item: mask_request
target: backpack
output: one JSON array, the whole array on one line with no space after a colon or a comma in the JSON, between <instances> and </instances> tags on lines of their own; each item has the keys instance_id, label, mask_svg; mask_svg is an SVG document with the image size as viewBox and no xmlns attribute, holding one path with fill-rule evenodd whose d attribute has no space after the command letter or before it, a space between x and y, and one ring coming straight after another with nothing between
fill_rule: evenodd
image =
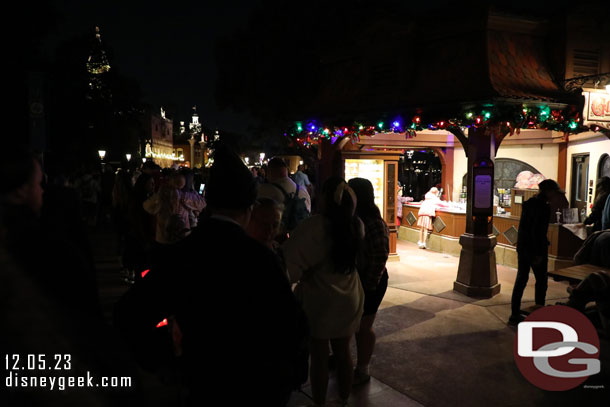
<instances>
[{"instance_id":1,"label":"backpack","mask_svg":"<svg viewBox=\"0 0 610 407\"><path fill-rule=\"evenodd\" d=\"M274 183L270 183L282 191L285 198L284 203L284 207L281 226L283 231L289 232L296 228L299 223L310 216L309 212L306 205L306 199L299 196L300 185L296 184L296 192L289 194L279 185Z\"/></svg>"}]
</instances>

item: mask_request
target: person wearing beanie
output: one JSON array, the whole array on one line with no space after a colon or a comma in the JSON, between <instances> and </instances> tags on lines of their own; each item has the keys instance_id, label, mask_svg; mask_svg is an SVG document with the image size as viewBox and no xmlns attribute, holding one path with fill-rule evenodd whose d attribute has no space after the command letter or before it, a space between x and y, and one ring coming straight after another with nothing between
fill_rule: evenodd
<instances>
[{"instance_id":1,"label":"person wearing beanie","mask_svg":"<svg viewBox=\"0 0 610 407\"><path fill-rule=\"evenodd\" d=\"M285 406L296 384L294 379L300 346L307 334L305 321L282 268L271 250L247 235L245 229L249 222L256 195L256 180L238 156L227 148L219 147L216 151L206 188L207 214L191 234L173 246L166 262L153 267L144 279L134 285L118 305L116 315L117 324L135 351L142 347L141 337L133 334L138 325L143 329L166 318L172 322L173 350L180 355L185 385L188 392L187 405L198 405L216 397L229 397L227 404L244 405L255 403L272 406Z\"/></svg>"},{"instance_id":2,"label":"person wearing beanie","mask_svg":"<svg viewBox=\"0 0 610 407\"><path fill-rule=\"evenodd\" d=\"M535 305L541 307L545 305L545 301L548 282L547 270L548 266L548 245L547 234L551 210L549 200L560 191L559 185L554 180L548 179L543 181L538 185L539 193L525 202L519 223L517 249L518 259L518 269L511 300L511 315L508 322L511 325L515 325L524 320L520 310L522 296L528 281L530 268L533 270L535 278Z\"/></svg>"}]
</instances>

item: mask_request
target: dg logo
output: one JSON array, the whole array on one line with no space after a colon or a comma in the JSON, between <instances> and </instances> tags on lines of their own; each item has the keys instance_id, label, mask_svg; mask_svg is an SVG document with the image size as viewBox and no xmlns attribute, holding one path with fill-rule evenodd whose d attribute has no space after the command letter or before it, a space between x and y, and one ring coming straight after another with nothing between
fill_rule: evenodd
<instances>
[{"instance_id":1,"label":"dg logo","mask_svg":"<svg viewBox=\"0 0 610 407\"><path fill-rule=\"evenodd\" d=\"M600 372L599 350L600 346L596 329L592 324L583 314L572 308L565 306L547 306L539 309L531 314L522 322L518 326L514 349L515 361L522 375L533 384L541 389L553 391L562 391L571 389L580 385L590 376Z\"/></svg>"}]
</instances>

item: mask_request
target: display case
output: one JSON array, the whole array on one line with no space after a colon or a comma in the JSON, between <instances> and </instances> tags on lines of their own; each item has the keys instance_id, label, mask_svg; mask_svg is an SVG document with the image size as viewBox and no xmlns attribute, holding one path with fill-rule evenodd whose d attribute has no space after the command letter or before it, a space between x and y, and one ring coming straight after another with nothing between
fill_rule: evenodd
<instances>
[{"instance_id":1,"label":"display case","mask_svg":"<svg viewBox=\"0 0 610 407\"><path fill-rule=\"evenodd\" d=\"M359 177L368 179L372 184L374 189L375 201L390 231L390 260L397 260L396 247L397 233L398 227L396 215L397 211L397 188L398 166L399 153L393 152L374 152L352 151L343 151L342 154L344 172L343 177L348 181L353 178Z\"/></svg>"},{"instance_id":2,"label":"display case","mask_svg":"<svg viewBox=\"0 0 610 407\"><path fill-rule=\"evenodd\" d=\"M359 177L368 179L373 185L375 197L375 203L382 214L384 210L383 204L384 200L384 161L379 159L349 159L349 158L345 160L345 180L348 181L353 178Z\"/></svg>"}]
</instances>

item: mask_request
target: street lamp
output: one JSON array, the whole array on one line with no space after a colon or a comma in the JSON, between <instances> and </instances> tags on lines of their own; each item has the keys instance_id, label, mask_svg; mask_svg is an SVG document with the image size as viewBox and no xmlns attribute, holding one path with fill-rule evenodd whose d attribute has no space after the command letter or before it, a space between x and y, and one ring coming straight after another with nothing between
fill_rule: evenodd
<instances>
[{"instance_id":1,"label":"street lamp","mask_svg":"<svg viewBox=\"0 0 610 407\"><path fill-rule=\"evenodd\" d=\"M127 153L126 156L127 161L129 162L132 156L131 154Z\"/></svg>"},{"instance_id":2,"label":"street lamp","mask_svg":"<svg viewBox=\"0 0 610 407\"><path fill-rule=\"evenodd\" d=\"M245 157L244 159L246 164L248 165L249 163L249 157Z\"/></svg>"},{"instance_id":3,"label":"street lamp","mask_svg":"<svg viewBox=\"0 0 610 407\"><path fill-rule=\"evenodd\" d=\"M98 150L98 154L101 160L104 160L105 154L106 156L106 151L104 150Z\"/></svg>"},{"instance_id":4,"label":"street lamp","mask_svg":"<svg viewBox=\"0 0 610 407\"><path fill-rule=\"evenodd\" d=\"M260 160L261 164L263 162L265 157L265 153L263 152L264 153L260 153Z\"/></svg>"}]
</instances>

